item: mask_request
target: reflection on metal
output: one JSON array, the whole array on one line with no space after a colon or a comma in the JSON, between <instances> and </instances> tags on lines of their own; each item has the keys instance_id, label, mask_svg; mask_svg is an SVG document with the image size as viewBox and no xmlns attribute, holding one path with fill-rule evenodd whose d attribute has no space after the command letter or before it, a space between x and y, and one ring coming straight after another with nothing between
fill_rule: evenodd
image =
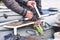
<instances>
[{"instance_id":1,"label":"reflection on metal","mask_svg":"<svg viewBox=\"0 0 60 40\"><path fill-rule=\"evenodd\" d=\"M0 6L0 9L7 9L7 7L5 6Z\"/></svg>"}]
</instances>

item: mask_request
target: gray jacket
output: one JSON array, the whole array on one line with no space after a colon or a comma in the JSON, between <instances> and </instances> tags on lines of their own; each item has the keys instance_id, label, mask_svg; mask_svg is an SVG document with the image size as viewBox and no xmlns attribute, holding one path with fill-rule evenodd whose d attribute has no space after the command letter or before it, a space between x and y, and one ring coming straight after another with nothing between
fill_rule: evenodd
<instances>
[{"instance_id":1,"label":"gray jacket","mask_svg":"<svg viewBox=\"0 0 60 40\"><path fill-rule=\"evenodd\" d=\"M26 5L29 0L2 0L7 7L11 9L15 12L23 16L25 16L27 10L32 10L32 8L27 6L28 5ZM41 0L35 0L37 4L38 9L41 10Z\"/></svg>"}]
</instances>

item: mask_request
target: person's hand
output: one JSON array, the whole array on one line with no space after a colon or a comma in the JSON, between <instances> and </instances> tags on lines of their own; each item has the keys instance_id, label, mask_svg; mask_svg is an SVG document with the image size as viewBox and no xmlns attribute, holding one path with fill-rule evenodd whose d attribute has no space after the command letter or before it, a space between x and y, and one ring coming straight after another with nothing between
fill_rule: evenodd
<instances>
[{"instance_id":1,"label":"person's hand","mask_svg":"<svg viewBox=\"0 0 60 40\"><path fill-rule=\"evenodd\" d=\"M26 17L30 19L34 18L33 17L33 13L31 11L27 11L25 18Z\"/></svg>"},{"instance_id":2,"label":"person's hand","mask_svg":"<svg viewBox=\"0 0 60 40\"><path fill-rule=\"evenodd\" d=\"M36 3L35 1L28 1L27 4L27 6L33 7Z\"/></svg>"},{"instance_id":3,"label":"person's hand","mask_svg":"<svg viewBox=\"0 0 60 40\"><path fill-rule=\"evenodd\" d=\"M35 20L35 24L40 24L41 22L41 20L37 20L36 22Z\"/></svg>"},{"instance_id":4,"label":"person's hand","mask_svg":"<svg viewBox=\"0 0 60 40\"><path fill-rule=\"evenodd\" d=\"M44 18L36 20L34 24L41 24L41 22L45 19Z\"/></svg>"}]
</instances>

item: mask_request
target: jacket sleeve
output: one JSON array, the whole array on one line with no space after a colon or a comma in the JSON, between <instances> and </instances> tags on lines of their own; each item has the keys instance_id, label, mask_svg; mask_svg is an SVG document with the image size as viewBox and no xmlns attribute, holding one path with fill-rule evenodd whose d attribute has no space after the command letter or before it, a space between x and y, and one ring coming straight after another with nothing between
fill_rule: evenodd
<instances>
[{"instance_id":1,"label":"jacket sleeve","mask_svg":"<svg viewBox=\"0 0 60 40\"><path fill-rule=\"evenodd\" d=\"M29 0L16 0L17 2L21 2L21 3L26 5Z\"/></svg>"},{"instance_id":2,"label":"jacket sleeve","mask_svg":"<svg viewBox=\"0 0 60 40\"><path fill-rule=\"evenodd\" d=\"M6 6L15 12L23 16L25 16L27 10L23 8L14 0L2 0Z\"/></svg>"},{"instance_id":3,"label":"jacket sleeve","mask_svg":"<svg viewBox=\"0 0 60 40\"><path fill-rule=\"evenodd\" d=\"M40 10L41 7L41 0L36 0L37 6Z\"/></svg>"}]
</instances>

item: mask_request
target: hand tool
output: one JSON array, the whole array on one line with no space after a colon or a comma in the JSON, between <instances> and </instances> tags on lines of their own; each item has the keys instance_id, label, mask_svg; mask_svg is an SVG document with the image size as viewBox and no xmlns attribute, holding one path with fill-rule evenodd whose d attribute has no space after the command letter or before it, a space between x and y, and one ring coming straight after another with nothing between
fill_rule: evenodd
<instances>
[{"instance_id":1,"label":"hand tool","mask_svg":"<svg viewBox=\"0 0 60 40\"><path fill-rule=\"evenodd\" d=\"M44 33L42 28L39 23L37 26L36 24L34 25L35 29L39 32L39 34L43 35ZM42 17L42 15L40 14L36 5L34 5L34 7L37 13L39 19L43 18ZM41 21L43 21L42 19Z\"/></svg>"}]
</instances>

